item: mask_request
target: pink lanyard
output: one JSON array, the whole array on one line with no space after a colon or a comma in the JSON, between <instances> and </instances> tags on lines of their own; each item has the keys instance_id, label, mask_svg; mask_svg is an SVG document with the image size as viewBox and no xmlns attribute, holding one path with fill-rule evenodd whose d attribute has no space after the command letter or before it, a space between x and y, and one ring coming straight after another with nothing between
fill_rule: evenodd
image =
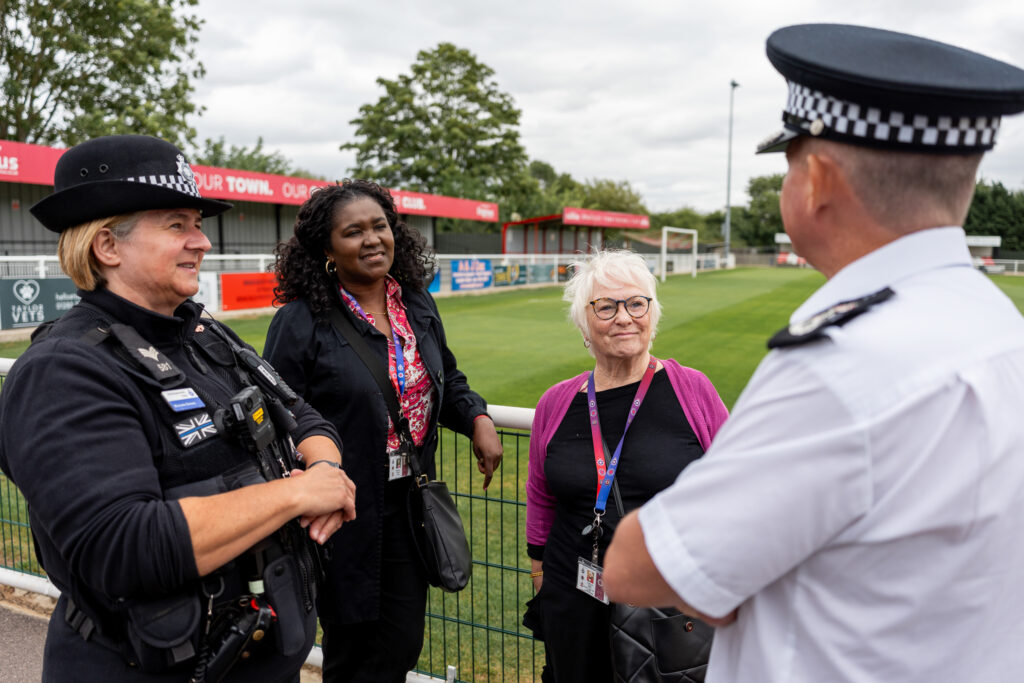
<instances>
[{"instance_id":1,"label":"pink lanyard","mask_svg":"<svg viewBox=\"0 0 1024 683\"><path fill-rule=\"evenodd\" d=\"M595 460L599 483L594 511L597 516L603 515L617 468L626 434L652 382L657 362L652 356L632 402L622 436L606 469L604 455L604 444L601 432L596 399L594 376L592 371L588 378L588 404Z\"/></svg>"}]
</instances>

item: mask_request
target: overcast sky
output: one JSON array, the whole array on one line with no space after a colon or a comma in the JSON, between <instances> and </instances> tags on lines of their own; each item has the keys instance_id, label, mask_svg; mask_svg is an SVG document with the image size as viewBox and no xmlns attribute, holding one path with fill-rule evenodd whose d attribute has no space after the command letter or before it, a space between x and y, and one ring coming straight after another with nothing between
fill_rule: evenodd
<instances>
[{"instance_id":1,"label":"overcast sky","mask_svg":"<svg viewBox=\"0 0 1024 683\"><path fill-rule=\"evenodd\" d=\"M732 165L732 204L745 204L748 178L786 170L783 155L753 155L756 143L779 128L786 84L764 57L764 40L773 29L795 23L830 22L872 25L941 40L1024 66L1024 7L1019 0L849 0L845 2L632 0L627 2L542 0L425 2L378 0L200 0L197 12L205 21L197 51L208 72L197 88L196 100L207 109L194 123L201 139L224 136L230 144L252 145L261 134L268 149L280 151L299 165L332 179L345 177L355 157L337 146L352 139L357 108L382 96L375 79L407 73L418 52L446 41L468 49L495 71L497 81L522 111L520 132L527 154L577 178L628 180L654 212L689 206L706 212L725 207L730 80L736 80ZM1016 189L1024 188L1024 116L1004 118L996 149L982 162L981 175Z\"/></svg>"}]
</instances>

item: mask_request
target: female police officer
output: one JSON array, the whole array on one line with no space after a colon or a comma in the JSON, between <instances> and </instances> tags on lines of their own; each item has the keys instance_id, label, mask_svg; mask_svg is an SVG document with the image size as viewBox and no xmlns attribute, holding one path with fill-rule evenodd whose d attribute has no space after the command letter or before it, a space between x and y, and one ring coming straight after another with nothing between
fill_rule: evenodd
<instances>
[{"instance_id":1,"label":"female police officer","mask_svg":"<svg viewBox=\"0 0 1024 683\"><path fill-rule=\"evenodd\" d=\"M49 626L42 677L47 681L295 680L314 638L318 559L309 539L322 543L354 514L354 487L340 467L338 440L333 427L295 396L231 333L209 318L200 319L201 307L188 299L198 291L198 269L210 243L201 230L201 219L228 210L230 204L201 198L185 156L170 143L143 136L112 136L89 141L67 151L56 164L55 193L32 207L33 214L48 228L61 234L58 249L62 267L78 286L82 301L35 340L5 381L0 402L0 466L20 488L28 502L39 558L62 594ZM306 469L291 469L301 459Z\"/></svg>"}]
</instances>

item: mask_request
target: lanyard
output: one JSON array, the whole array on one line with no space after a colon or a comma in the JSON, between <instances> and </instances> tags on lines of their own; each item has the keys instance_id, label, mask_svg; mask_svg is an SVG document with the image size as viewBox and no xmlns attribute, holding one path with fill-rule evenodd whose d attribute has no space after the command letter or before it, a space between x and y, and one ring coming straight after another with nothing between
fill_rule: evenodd
<instances>
[{"instance_id":1,"label":"lanyard","mask_svg":"<svg viewBox=\"0 0 1024 683\"><path fill-rule=\"evenodd\" d=\"M603 515L609 494L611 490L626 434L651 384L656 368L657 360L652 356L632 402L623 433L606 469L605 465L603 441L596 402L594 372L590 373L588 379L587 394L595 461L599 483L594 511L597 516Z\"/></svg>"},{"instance_id":2,"label":"lanyard","mask_svg":"<svg viewBox=\"0 0 1024 683\"><path fill-rule=\"evenodd\" d=\"M399 395L404 395L405 391L405 362L400 338L396 331L394 324L390 324L393 342L395 350L395 361ZM355 298L341 286L339 286L340 291L347 303L354 308L364 319L368 319L368 315L363 309ZM385 302L387 307L387 297Z\"/></svg>"}]
</instances>

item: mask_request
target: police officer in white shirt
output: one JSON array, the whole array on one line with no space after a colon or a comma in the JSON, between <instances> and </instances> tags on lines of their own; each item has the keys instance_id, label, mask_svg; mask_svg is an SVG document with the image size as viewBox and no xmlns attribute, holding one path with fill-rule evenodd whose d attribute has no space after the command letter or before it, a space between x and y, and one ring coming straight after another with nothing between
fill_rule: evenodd
<instances>
[{"instance_id":1,"label":"police officer in white shirt","mask_svg":"<svg viewBox=\"0 0 1024 683\"><path fill-rule=\"evenodd\" d=\"M785 151L789 167L781 197L782 217L796 250L829 279L796 311L755 373L706 456L686 469L673 485L620 523L605 562L605 589L613 601L679 607L717 624L707 682L1004 682L1024 680L1024 321L1012 303L971 262L962 229L982 153L993 146L1001 115L1024 111L1024 71L973 52L903 34L854 26L808 25L782 28L768 38L767 56L790 84L783 132L762 143L759 151Z\"/></svg>"}]
</instances>

